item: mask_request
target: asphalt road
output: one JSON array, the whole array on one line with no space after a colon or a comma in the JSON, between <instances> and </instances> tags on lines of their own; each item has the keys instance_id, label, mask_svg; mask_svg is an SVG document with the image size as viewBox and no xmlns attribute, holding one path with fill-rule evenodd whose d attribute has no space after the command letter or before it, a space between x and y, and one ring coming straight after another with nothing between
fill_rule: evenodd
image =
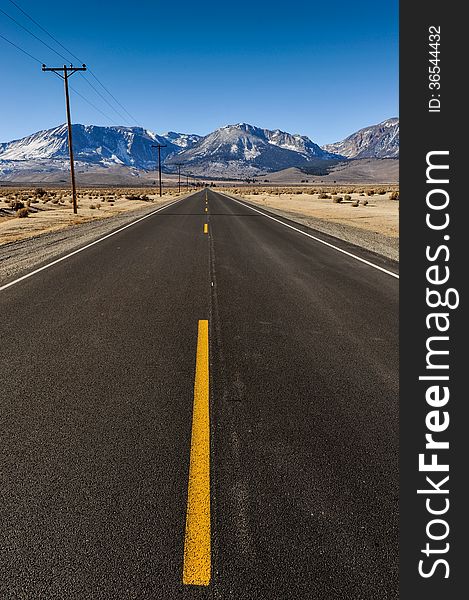
<instances>
[{"instance_id":1,"label":"asphalt road","mask_svg":"<svg viewBox=\"0 0 469 600\"><path fill-rule=\"evenodd\" d=\"M214 598L244 600L319 599L387 600L398 595L398 279L212 191L201 191L70 257L1 291L0 388L0 599L133 599ZM208 586L183 584L184 547L199 319L209 322L211 579ZM380 260L339 242L340 247L382 266Z\"/></svg>"}]
</instances>

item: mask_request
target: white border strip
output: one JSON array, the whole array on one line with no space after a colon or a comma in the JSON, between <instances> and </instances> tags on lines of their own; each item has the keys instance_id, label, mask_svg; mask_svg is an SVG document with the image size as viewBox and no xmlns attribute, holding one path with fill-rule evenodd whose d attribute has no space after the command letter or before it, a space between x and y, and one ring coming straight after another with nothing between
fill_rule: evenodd
<instances>
[{"instance_id":1,"label":"white border strip","mask_svg":"<svg viewBox=\"0 0 469 600\"><path fill-rule=\"evenodd\" d=\"M165 209L187 198L180 198L155 210L148 214L98 239L72 252L41 267L20 277L15 280L0 287L0 292L32 276L81 252L109 238L139 222L144 220Z\"/></svg>"},{"instance_id":2,"label":"white border strip","mask_svg":"<svg viewBox=\"0 0 469 600\"><path fill-rule=\"evenodd\" d=\"M387 274L399 280L399 275L362 258L338 247L334 245L286 223L247 204L220 192L217 193L254 211L295 231L316 241L340 252L370 266Z\"/></svg>"}]
</instances>

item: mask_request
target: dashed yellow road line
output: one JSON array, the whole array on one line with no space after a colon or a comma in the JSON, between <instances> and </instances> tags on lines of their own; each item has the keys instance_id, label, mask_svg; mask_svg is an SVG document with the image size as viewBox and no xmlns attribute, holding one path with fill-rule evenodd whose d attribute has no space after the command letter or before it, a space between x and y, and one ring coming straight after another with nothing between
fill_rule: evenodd
<instances>
[{"instance_id":1,"label":"dashed yellow road line","mask_svg":"<svg viewBox=\"0 0 469 600\"><path fill-rule=\"evenodd\" d=\"M198 320L198 338L197 347L191 446L185 537L183 575L183 584L189 585L208 586L211 578L211 537L210 504L210 434L209 411L209 360L208 337L208 320Z\"/></svg>"},{"instance_id":2,"label":"dashed yellow road line","mask_svg":"<svg viewBox=\"0 0 469 600\"><path fill-rule=\"evenodd\" d=\"M204 234L207 234L208 232L208 223L205 223L204 226L204 231L203 229Z\"/></svg>"},{"instance_id":3,"label":"dashed yellow road line","mask_svg":"<svg viewBox=\"0 0 469 600\"><path fill-rule=\"evenodd\" d=\"M206 212L208 212L208 208L206 206L205 211Z\"/></svg>"}]
</instances>

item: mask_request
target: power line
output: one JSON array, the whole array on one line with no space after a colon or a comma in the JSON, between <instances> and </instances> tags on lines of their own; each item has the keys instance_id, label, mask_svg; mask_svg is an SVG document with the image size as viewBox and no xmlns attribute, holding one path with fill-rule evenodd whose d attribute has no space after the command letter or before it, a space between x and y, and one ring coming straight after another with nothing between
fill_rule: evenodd
<instances>
[{"instance_id":1,"label":"power line","mask_svg":"<svg viewBox=\"0 0 469 600\"><path fill-rule=\"evenodd\" d=\"M74 88L70 85L69 84L70 89L77 95L80 97L97 111L100 113L114 125L117 125L115 121L115 120L110 117L100 109L84 96Z\"/></svg>"},{"instance_id":2,"label":"power line","mask_svg":"<svg viewBox=\"0 0 469 600\"><path fill-rule=\"evenodd\" d=\"M113 124L116 125L115 121L100 109L87 98L70 85L70 89L77 95L83 99L86 102L93 108L102 115L109 121ZM43 64L43 62L4 36L0 33L0 37L5 41L10 44L18 50L40 64Z\"/></svg>"},{"instance_id":3,"label":"power line","mask_svg":"<svg viewBox=\"0 0 469 600\"><path fill-rule=\"evenodd\" d=\"M77 60L81 64L83 61L79 58L65 46L47 30L13 0L8 1L15 6L19 10L44 32L55 42L71 56ZM88 72L99 84L105 91L128 116L139 127L139 123L135 118L109 90L89 68ZM126 121L127 119L116 110L98 91L84 75L83 77L85 80L95 91L118 115ZM49 48L50 48L64 59L64 56L54 50L49 46L11 17L1 9L0 10L24 29L30 33ZM68 62L68 58L64 60Z\"/></svg>"},{"instance_id":4,"label":"power line","mask_svg":"<svg viewBox=\"0 0 469 600\"><path fill-rule=\"evenodd\" d=\"M49 32L39 23L30 15L15 2L12 0L8 1L15 6L19 10L55 42L64 50L74 58L81 64L84 62L76 56Z\"/></svg>"},{"instance_id":5,"label":"power line","mask_svg":"<svg viewBox=\"0 0 469 600\"><path fill-rule=\"evenodd\" d=\"M46 47L52 51L63 59L67 62L69 62L68 58L64 57L64 56L42 40L27 28L14 18L12 17L2 9L0 7L0 12L2 13L12 21L36 39Z\"/></svg>"},{"instance_id":6,"label":"power line","mask_svg":"<svg viewBox=\"0 0 469 600\"><path fill-rule=\"evenodd\" d=\"M79 92L74 87L69 84L68 85L69 89L82 99L98 112L101 114L114 125L117 125L115 121L94 104L87 98ZM54 70L51 71L63 81L63 77L58 73ZM81 74L81 70L79 70L79 74ZM74 67L69 67L72 68Z\"/></svg>"},{"instance_id":7,"label":"power line","mask_svg":"<svg viewBox=\"0 0 469 600\"><path fill-rule=\"evenodd\" d=\"M98 82L101 86L114 100L126 113L139 127L139 124L137 120L133 117L131 113L129 113L126 109L113 95L104 85L97 77L93 72L92 70L89 70L90 75Z\"/></svg>"},{"instance_id":8,"label":"power line","mask_svg":"<svg viewBox=\"0 0 469 600\"><path fill-rule=\"evenodd\" d=\"M82 74L82 79L108 104L114 112L119 115L119 117L125 122L129 120L124 116L107 100L105 96L103 96L95 86L83 75Z\"/></svg>"},{"instance_id":9,"label":"power line","mask_svg":"<svg viewBox=\"0 0 469 600\"><path fill-rule=\"evenodd\" d=\"M37 62L41 64L44 62L38 59L10 40L1 34L0 33L0 37L7 42L23 53Z\"/></svg>"}]
</instances>

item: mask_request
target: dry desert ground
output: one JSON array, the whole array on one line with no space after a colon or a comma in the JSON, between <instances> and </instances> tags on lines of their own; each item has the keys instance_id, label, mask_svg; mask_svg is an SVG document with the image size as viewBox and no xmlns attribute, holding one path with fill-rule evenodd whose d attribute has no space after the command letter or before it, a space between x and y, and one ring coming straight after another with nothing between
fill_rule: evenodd
<instances>
[{"instance_id":1,"label":"dry desert ground","mask_svg":"<svg viewBox=\"0 0 469 600\"><path fill-rule=\"evenodd\" d=\"M21 188L0 188L0 244L17 241L95 220L105 219L122 213L164 203L179 196L176 190L167 189L160 199L156 189L141 188L79 189L78 194L78 214L73 214L71 193L69 189Z\"/></svg>"},{"instance_id":2,"label":"dry desert ground","mask_svg":"<svg viewBox=\"0 0 469 600\"><path fill-rule=\"evenodd\" d=\"M218 187L213 191L222 191L235 197L240 197L268 210L398 261L399 211L399 189L397 185L353 185L341 186L266 186ZM175 188L166 188L161 199L156 188L81 188L78 193L78 215L73 214L70 189L48 188L0 188L0 244L18 241L88 222L102 220L119 214L160 205L186 193L179 194Z\"/></svg>"},{"instance_id":3,"label":"dry desert ground","mask_svg":"<svg viewBox=\"0 0 469 600\"><path fill-rule=\"evenodd\" d=\"M377 186L365 185L347 185L349 186L301 187L231 188L223 190L228 194L245 198L250 202L275 213L363 247L398 261L399 217L399 187L395 185Z\"/></svg>"}]
</instances>

